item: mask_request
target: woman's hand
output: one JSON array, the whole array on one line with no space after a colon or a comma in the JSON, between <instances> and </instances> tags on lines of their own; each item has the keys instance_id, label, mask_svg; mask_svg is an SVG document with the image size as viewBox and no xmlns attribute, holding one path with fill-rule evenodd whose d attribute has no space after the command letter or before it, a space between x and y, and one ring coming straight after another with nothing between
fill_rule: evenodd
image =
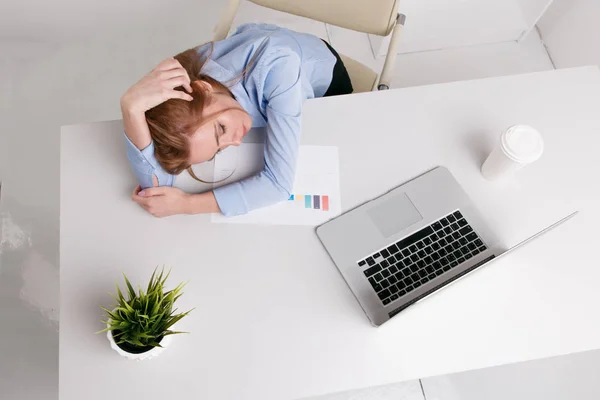
<instances>
[{"instance_id":1,"label":"woman's hand","mask_svg":"<svg viewBox=\"0 0 600 400\"><path fill-rule=\"evenodd\" d=\"M139 204L144 209L154 216L160 218L178 214L183 214L188 213L189 202L191 195L188 194L177 188L169 187L155 187L142 190L138 185L133 191L132 200Z\"/></svg>"},{"instance_id":2,"label":"woman's hand","mask_svg":"<svg viewBox=\"0 0 600 400\"><path fill-rule=\"evenodd\" d=\"M176 98L190 101L194 98L188 94L174 88L182 86L189 93L193 92L190 84L190 78L186 71L176 59L172 58L168 58L160 63L160 64L138 82L129 88L121 98L121 107L124 112L135 113L144 113L150 109L170 99Z\"/></svg>"}]
</instances>

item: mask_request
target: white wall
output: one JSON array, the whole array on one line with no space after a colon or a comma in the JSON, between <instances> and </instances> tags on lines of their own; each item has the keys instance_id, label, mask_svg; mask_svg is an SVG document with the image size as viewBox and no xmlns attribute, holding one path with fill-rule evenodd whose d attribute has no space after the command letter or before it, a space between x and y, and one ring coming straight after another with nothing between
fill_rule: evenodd
<instances>
[{"instance_id":1,"label":"white wall","mask_svg":"<svg viewBox=\"0 0 600 400\"><path fill-rule=\"evenodd\" d=\"M587 65L600 65L600 0L555 0L548 11L538 23L543 39L557 68L563 68Z\"/></svg>"}]
</instances>

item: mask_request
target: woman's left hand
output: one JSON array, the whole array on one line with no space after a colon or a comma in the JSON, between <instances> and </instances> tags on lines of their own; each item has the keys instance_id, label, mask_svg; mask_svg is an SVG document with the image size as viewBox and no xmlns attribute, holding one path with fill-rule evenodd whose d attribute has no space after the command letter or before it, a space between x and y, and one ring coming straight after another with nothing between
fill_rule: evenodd
<instances>
[{"instance_id":1,"label":"woman's left hand","mask_svg":"<svg viewBox=\"0 0 600 400\"><path fill-rule=\"evenodd\" d=\"M182 214L186 213L187 206L189 201L190 195L177 188L165 186L161 187L154 187L141 190L141 186L137 186L133 191L132 200L139 204L144 209L154 216L160 218L178 214Z\"/></svg>"}]
</instances>

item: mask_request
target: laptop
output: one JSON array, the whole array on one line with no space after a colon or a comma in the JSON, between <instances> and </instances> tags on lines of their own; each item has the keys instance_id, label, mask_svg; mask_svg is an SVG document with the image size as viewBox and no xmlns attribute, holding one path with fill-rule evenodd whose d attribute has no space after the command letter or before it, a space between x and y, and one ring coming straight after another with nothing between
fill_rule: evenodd
<instances>
[{"instance_id":1,"label":"laptop","mask_svg":"<svg viewBox=\"0 0 600 400\"><path fill-rule=\"evenodd\" d=\"M400 312L450 283L484 265L506 251L500 245L498 240L458 182L446 168L438 167L318 227L317 235L374 326L379 326Z\"/></svg>"}]
</instances>

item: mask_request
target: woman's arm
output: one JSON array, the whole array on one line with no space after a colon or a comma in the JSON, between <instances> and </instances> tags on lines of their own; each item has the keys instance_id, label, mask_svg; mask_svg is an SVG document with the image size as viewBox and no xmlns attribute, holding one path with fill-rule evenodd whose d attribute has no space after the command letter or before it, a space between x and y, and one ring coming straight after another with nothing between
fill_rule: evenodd
<instances>
[{"instance_id":1,"label":"woman's arm","mask_svg":"<svg viewBox=\"0 0 600 400\"><path fill-rule=\"evenodd\" d=\"M126 91L121 98L121 106L126 134L129 139L140 151L151 145L151 137L145 117L145 112L154 107L170 99L176 98L190 101L194 99L188 94L192 92L190 84L190 79L186 71L176 59L170 58L163 61L154 69ZM188 93L182 92L174 89L180 86L184 88Z\"/></svg>"},{"instance_id":2,"label":"woman's arm","mask_svg":"<svg viewBox=\"0 0 600 400\"><path fill-rule=\"evenodd\" d=\"M226 216L240 215L256 209L287 200L293 187L301 130L301 115L303 99L302 87L300 79L301 59L296 53L287 48L282 48L263 61L264 75L253 77L263 88L262 93L267 103L265 112L267 121L264 157L265 167L259 174L231 184L214 189L215 196L222 213Z\"/></svg>"},{"instance_id":3,"label":"woman's arm","mask_svg":"<svg viewBox=\"0 0 600 400\"><path fill-rule=\"evenodd\" d=\"M203 193L190 195L186 209L186 213L189 214L214 213L221 213L220 209L215 198L213 191Z\"/></svg>"},{"instance_id":4,"label":"woman's arm","mask_svg":"<svg viewBox=\"0 0 600 400\"><path fill-rule=\"evenodd\" d=\"M142 150L149 146L152 140L150 134L149 128L146 121L145 112L137 110L122 100L121 103L121 110L123 118L124 128L127 136L137 149Z\"/></svg>"},{"instance_id":5,"label":"woman's arm","mask_svg":"<svg viewBox=\"0 0 600 400\"><path fill-rule=\"evenodd\" d=\"M177 188L169 187L155 187L142 190L139 185L133 192L132 199L134 201L151 214L156 217L164 217L179 214L219 213L221 212L214 195L212 191L199 194L188 194Z\"/></svg>"},{"instance_id":6,"label":"woman's arm","mask_svg":"<svg viewBox=\"0 0 600 400\"><path fill-rule=\"evenodd\" d=\"M121 98L121 109L123 117L126 140L127 156L140 185L144 188L155 186L173 185L173 177L161 168L154 155L154 147L145 115L146 111L171 98L179 98L188 101L192 99L190 95L174 89L179 86L184 87L186 91L191 91L188 75L177 60L172 58L165 60L133 86L129 88Z\"/></svg>"}]
</instances>

